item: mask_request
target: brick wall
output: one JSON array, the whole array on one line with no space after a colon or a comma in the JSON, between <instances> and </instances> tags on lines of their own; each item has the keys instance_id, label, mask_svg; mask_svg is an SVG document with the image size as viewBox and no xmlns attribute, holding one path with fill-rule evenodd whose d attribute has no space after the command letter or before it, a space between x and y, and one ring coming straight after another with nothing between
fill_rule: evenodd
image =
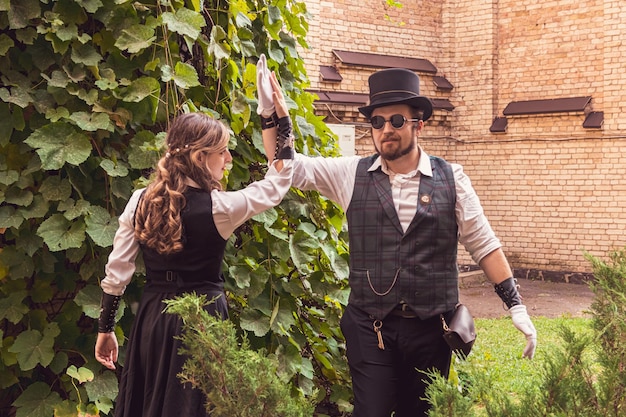
<instances>
[{"instance_id":1,"label":"brick wall","mask_svg":"<svg viewBox=\"0 0 626 417\"><path fill-rule=\"evenodd\" d=\"M420 142L426 151L463 165L472 180L494 229L502 241L509 260L516 270L541 277L555 275L565 279L590 272L590 267L583 255L583 250L604 258L611 249L626 247L626 120L623 116L626 105L626 3L618 0L527 0L486 2L482 0L404 1L401 9L383 7L386 2L345 0L336 2L306 2L312 16L308 41L312 49L302 52L306 62L312 89L367 93L367 77L378 68L344 65L333 55L332 49L429 59L437 68L437 75L446 77L454 86L453 91L438 91L432 81L433 74L420 73L422 93L431 97L449 99L455 108L451 111L437 110L427 123ZM567 98L589 96L591 100L585 109L573 112L507 116L508 126L504 133L492 134L489 129L494 118L501 117L507 104L514 101ZM319 107L320 114L326 114L330 123L356 124L356 147L359 155L373 152L369 132L354 105L331 105ZM344 79L338 83L325 82L319 78L319 65L334 65ZM604 124L598 129L582 128L587 112L604 111ZM460 264L471 266L471 258L461 249Z\"/></svg>"}]
</instances>

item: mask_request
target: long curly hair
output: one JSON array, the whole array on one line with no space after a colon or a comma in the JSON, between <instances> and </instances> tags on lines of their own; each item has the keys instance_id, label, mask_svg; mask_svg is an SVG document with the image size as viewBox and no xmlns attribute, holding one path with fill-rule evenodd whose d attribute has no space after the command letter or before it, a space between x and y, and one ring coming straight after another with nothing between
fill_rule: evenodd
<instances>
[{"instance_id":1,"label":"long curly hair","mask_svg":"<svg viewBox=\"0 0 626 417\"><path fill-rule=\"evenodd\" d=\"M169 254L181 251L183 247L182 238L183 231L181 217L181 212L186 204L184 193L189 186L185 179L189 178L199 185L201 189L209 192L222 189L221 183L212 176L207 163L207 158L210 154L223 151L228 145L230 134L224 124L203 113L187 113L179 116L172 123L167 134L167 153L158 161L154 179L145 191L135 213L135 237L137 241L161 254Z\"/></svg>"}]
</instances>

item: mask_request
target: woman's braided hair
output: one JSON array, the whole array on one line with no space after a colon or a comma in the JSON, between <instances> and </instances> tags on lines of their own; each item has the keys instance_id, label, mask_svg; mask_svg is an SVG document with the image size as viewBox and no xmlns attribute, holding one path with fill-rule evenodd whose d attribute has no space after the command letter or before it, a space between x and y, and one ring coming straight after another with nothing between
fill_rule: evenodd
<instances>
[{"instance_id":1,"label":"woman's braided hair","mask_svg":"<svg viewBox=\"0 0 626 417\"><path fill-rule=\"evenodd\" d=\"M182 238L183 231L181 219L181 212L187 203L184 194L188 187L186 179L189 178L199 185L202 190L209 192L222 189L221 183L214 179L207 164L207 158L210 154L221 151L227 147L230 136L225 124L203 113L188 113L178 116L172 123L167 134L167 152L158 162L153 182L148 186L137 208L135 216L135 238L142 244L162 254L169 254L181 251L183 247Z\"/></svg>"}]
</instances>

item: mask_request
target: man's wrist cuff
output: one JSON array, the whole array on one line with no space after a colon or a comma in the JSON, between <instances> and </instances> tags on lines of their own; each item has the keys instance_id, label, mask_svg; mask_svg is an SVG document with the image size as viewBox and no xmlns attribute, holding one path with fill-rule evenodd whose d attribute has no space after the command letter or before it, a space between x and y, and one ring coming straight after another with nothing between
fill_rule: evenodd
<instances>
[{"instance_id":1,"label":"man's wrist cuff","mask_svg":"<svg viewBox=\"0 0 626 417\"><path fill-rule=\"evenodd\" d=\"M262 130L271 129L269 128L277 127L278 125L278 121L279 119L275 111L271 116L267 117L260 116L261 122L261 126Z\"/></svg>"},{"instance_id":2,"label":"man's wrist cuff","mask_svg":"<svg viewBox=\"0 0 626 417\"><path fill-rule=\"evenodd\" d=\"M495 291L509 309L514 306L522 304L521 296L518 291L518 287L517 282L513 277L510 277L498 284L494 285Z\"/></svg>"}]
</instances>

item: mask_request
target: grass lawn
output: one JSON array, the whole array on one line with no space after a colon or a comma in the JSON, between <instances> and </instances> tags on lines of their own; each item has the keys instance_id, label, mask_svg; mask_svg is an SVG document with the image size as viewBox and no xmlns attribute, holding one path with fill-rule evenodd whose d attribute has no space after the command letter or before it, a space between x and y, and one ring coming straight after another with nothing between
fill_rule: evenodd
<instances>
[{"instance_id":1,"label":"grass lawn","mask_svg":"<svg viewBox=\"0 0 626 417\"><path fill-rule=\"evenodd\" d=\"M537 349L533 360L522 359L521 355L526 344L525 336L515 328L510 317L494 319L476 319L477 340L467 362L463 363L456 361L454 368L462 375L466 368L472 372L485 372L493 382L493 389L509 393L514 397L519 393L535 389L542 380L543 371L551 353L561 348L564 344L561 336L560 327L565 326L578 335L591 334L591 319L566 317L558 318L532 317L538 336ZM593 350L589 349L588 353L592 361Z\"/></svg>"}]
</instances>

